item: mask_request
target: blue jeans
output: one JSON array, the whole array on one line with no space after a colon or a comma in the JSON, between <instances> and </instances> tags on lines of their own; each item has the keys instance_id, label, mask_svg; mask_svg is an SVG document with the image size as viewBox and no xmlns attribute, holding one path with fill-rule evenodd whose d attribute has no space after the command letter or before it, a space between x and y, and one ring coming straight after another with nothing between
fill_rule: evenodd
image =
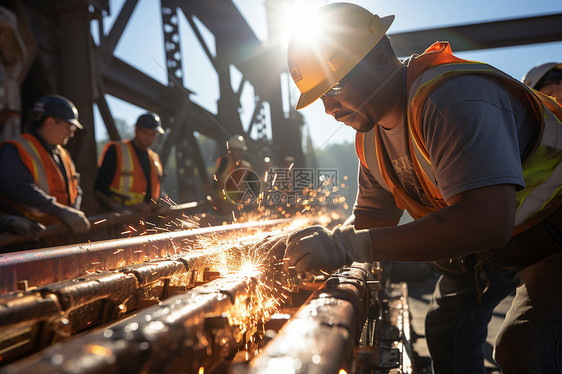
<instances>
[{"instance_id":1,"label":"blue jeans","mask_svg":"<svg viewBox=\"0 0 562 374\"><path fill-rule=\"evenodd\" d=\"M520 373L562 373L562 252L558 252L518 272L510 271L486 263L483 267L489 279L489 287L478 303L473 271L458 275L442 275L437 284L426 320L426 337L436 374L476 374L485 373L484 360L484 346L487 335L487 326L491 318L493 310L502 300L515 291L515 297L497 336L494 352L495 359L505 374ZM485 287L485 280L480 278L481 288Z\"/></svg>"}]
</instances>

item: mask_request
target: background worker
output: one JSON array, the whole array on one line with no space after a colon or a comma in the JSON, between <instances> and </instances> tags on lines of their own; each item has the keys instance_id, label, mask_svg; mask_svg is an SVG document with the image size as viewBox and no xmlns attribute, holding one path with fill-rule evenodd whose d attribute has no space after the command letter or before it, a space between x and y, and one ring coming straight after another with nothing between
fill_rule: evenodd
<instances>
[{"instance_id":1,"label":"background worker","mask_svg":"<svg viewBox=\"0 0 562 374\"><path fill-rule=\"evenodd\" d=\"M315 11L321 30L315 30L318 36L295 35L288 45L288 62L291 75L301 93L296 107L300 110L321 97L327 114L357 131L356 146L360 160L359 189L353 215L347 223L356 225L331 230L316 226L292 233L286 238L285 264L287 271L300 273L334 269L353 261L440 261L442 271L426 320L426 337L436 373L484 373L484 348L488 325L495 305L516 290L516 294L496 339L495 358L504 373L554 373L559 371L560 342L562 338L562 273L562 217L561 206L562 166L562 134L557 117L562 119L562 108L546 96L540 97L519 81L488 65L455 58L446 42L434 44L421 55L415 55L403 62L396 57L386 33L395 17L381 18L356 5L345 3L333 3ZM396 227L404 210L416 220Z\"/></svg>"},{"instance_id":2,"label":"background worker","mask_svg":"<svg viewBox=\"0 0 562 374\"><path fill-rule=\"evenodd\" d=\"M85 214L80 209L82 192L79 183L79 175L69 154L63 147L78 129L84 129L78 118L78 112L73 103L64 97L56 95L47 95L36 101L31 112L30 131L17 138L6 141L0 147L0 196L6 204L30 219L48 225L60 221L67 226L75 233L82 233L89 230L90 224Z\"/></svg>"},{"instance_id":3,"label":"background worker","mask_svg":"<svg viewBox=\"0 0 562 374\"><path fill-rule=\"evenodd\" d=\"M549 62L549 63L542 64L534 67L523 77L522 81L527 85L532 88L556 99L559 104L562 103L562 63Z\"/></svg>"},{"instance_id":4,"label":"background worker","mask_svg":"<svg viewBox=\"0 0 562 374\"><path fill-rule=\"evenodd\" d=\"M106 145L99 160L99 167L95 183L95 194L99 201L112 210L122 212L129 209L147 213L165 207L165 205L160 203L161 181L163 174L163 168L159 155L150 148L158 134L164 134L160 119L156 114L146 113L139 116L135 125L135 135L133 139L120 142L111 142Z\"/></svg>"},{"instance_id":5,"label":"background worker","mask_svg":"<svg viewBox=\"0 0 562 374\"><path fill-rule=\"evenodd\" d=\"M240 184L244 177L247 170L251 169L251 164L243 159L245 153L248 149L243 135L233 135L226 141L226 153L218 158L216 164L216 168L211 185L211 196L217 210L221 213L228 213L234 209L244 191L240 189L244 187Z\"/></svg>"}]
</instances>

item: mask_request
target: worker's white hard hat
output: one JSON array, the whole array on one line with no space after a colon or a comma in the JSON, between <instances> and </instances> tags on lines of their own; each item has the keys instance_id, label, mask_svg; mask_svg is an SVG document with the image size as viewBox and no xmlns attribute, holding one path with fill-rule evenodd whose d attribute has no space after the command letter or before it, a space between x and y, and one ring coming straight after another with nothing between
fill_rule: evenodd
<instances>
[{"instance_id":1,"label":"worker's white hard hat","mask_svg":"<svg viewBox=\"0 0 562 374\"><path fill-rule=\"evenodd\" d=\"M354 68L384 36L394 19L394 15L381 18L360 6L349 3L332 3L318 9L311 17L315 17L314 24L318 25L318 30L312 30L315 35L294 35L291 39L288 46L288 66L291 76L301 93L296 106L297 110L305 107L319 98Z\"/></svg>"},{"instance_id":2,"label":"worker's white hard hat","mask_svg":"<svg viewBox=\"0 0 562 374\"><path fill-rule=\"evenodd\" d=\"M239 135L233 135L228 139L227 144L227 149L240 149L247 152L247 148L245 140L243 136Z\"/></svg>"},{"instance_id":3,"label":"worker's white hard hat","mask_svg":"<svg viewBox=\"0 0 562 374\"><path fill-rule=\"evenodd\" d=\"M549 71L555 68L562 69L562 63L550 62L533 67L522 79L522 82L531 88L535 88L537 84Z\"/></svg>"}]
</instances>

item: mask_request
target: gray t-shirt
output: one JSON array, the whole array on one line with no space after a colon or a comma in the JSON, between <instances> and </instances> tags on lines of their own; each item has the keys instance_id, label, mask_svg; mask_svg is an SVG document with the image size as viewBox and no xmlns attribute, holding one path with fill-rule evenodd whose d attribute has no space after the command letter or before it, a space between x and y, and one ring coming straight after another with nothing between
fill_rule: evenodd
<instances>
[{"instance_id":1,"label":"gray t-shirt","mask_svg":"<svg viewBox=\"0 0 562 374\"><path fill-rule=\"evenodd\" d=\"M437 184L445 200L461 192L482 187L500 184L515 184L518 190L524 188L521 162L531 149L538 134L535 117L530 107L519 93L510 92L494 78L477 75L463 75L448 80L434 90L424 105L422 116L422 133L429 154ZM430 206L429 201L423 190L415 173L409 153L404 123L402 122L392 129L380 128L382 142L402 187L418 201ZM402 211L396 208L392 194L380 185L369 170L360 165L358 193L354 210L376 218L395 218L401 216Z\"/></svg>"}]
</instances>

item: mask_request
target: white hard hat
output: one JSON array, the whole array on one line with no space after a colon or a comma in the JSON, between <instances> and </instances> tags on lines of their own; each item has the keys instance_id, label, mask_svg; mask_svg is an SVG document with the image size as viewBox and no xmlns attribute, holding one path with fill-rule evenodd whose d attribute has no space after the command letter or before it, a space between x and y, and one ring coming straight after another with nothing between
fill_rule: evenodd
<instances>
[{"instance_id":1,"label":"white hard hat","mask_svg":"<svg viewBox=\"0 0 562 374\"><path fill-rule=\"evenodd\" d=\"M562 63L551 62L545 63L534 67L522 78L522 82L528 86L534 89L537 84L548 72L554 68L562 69Z\"/></svg>"},{"instance_id":2,"label":"white hard hat","mask_svg":"<svg viewBox=\"0 0 562 374\"><path fill-rule=\"evenodd\" d=\"M227 144L227 149L240 149L247 152L247 148L245 140L243 136L239 135L233 135L228 139Z\"/></svg>"}]
</instances>

